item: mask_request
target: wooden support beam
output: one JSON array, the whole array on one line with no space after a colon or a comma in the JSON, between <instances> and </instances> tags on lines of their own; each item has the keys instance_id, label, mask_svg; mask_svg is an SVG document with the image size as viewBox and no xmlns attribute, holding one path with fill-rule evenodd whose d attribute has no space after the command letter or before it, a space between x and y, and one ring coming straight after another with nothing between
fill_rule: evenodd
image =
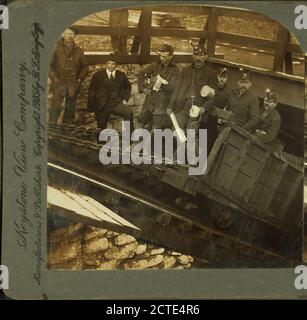
<instances>
[{"instance_id":1,"label":"wooden support beam","mask_svg":"<svg viewBox=\"0 0 307 320\"><path fill-rule=\"evenodd\" d=\"M178 29L174 29L160 28L156 27L151 29L151 36L158 37L174 37L187 39L192 38L200 38L206 36L207 36L207 31L197 30Z\"/></svg>"},{"instance_id":2,"label":"wooden support beam","mask_svg":"<svg viewBox=\"0 0 307 320\"><path fill-rule=\"evenodd\" d=\"M158 61L159 59L158 55L152 55L146 54L148 55L122 55L118 56L118 59L121 64L145 64L150 63L154 61ZM97 64L102 64L109 60L110 56L111 55L98 55L86 54L86 57L90 65ZM191 55L177 55L173 57L173 62L178 63L191 63L192 59Z\"/></svg>"},{"instance_id":3,"label":"wooden support beam","mask_svg":"<svg viewBox=\"0 0 307 320\"><path fill-rule=\"evenodd\" d=\"M205 46L207 38L208 32L209 19L208 17L204 26L203 31L204 32L203 36L200 37L199 41L198 46L201 47Z\"/></svg>"},{"instance_id":4,"label":"wooden support beam","mask_svg":"<svg viewBox=\"0 0 307 320\"><path fill-rule=\"evenodd\" d=\"M146 32L143 38L147 37L147 41L150 40L150 36L159 37L173 37L189 39L190 38L206 38L208 35L208 31L200 30L172 29L163 28L127 27L92 26L74 25L72 27L78 35L115 35L138 36L142 35L144 29ZM216 32L216 41L221 42L225 42L236 45L240 45L252 48L263 49L269 49L274 50L276 47L276 41L267 39L263 39L246 36L221 32ZM302 49L298 44L288 43L285 50L297 53L302 53Z\"/></svg>"},{"instance_id":5,"label":"wooden support beam","mask_svg":"<svg viewBox=\"0 0 307 320\"><path fill-rule=\"evenodd\" d=\"M210 57L214 57L215 53L216 38L217 30L218 16L218 12L216 8L212 7L209 12L210 12L209 16L208 29L208 56Z\"/></svg>"},{"instance_id":6,"label":"wooden support beam","mask_svg":"<svg viewBox=\"0 0 307 320\"><path fill-rule=\"evenodd\" d=\"M288 51L286 51L285 56L285 70L287 74L289 74L293 75L293 59L292 52Z\"/></svg>"},{"instance_id":7,"label":"wooden support beam","mask_svg":"<svg viewBox=\"0 0 307 320\"><path fill-rule=\"evenodd\" d=\"M151 43L151 39L152 19L152 14L151 10L146 7L142 9L142 17L143 15L141 30L142 30L141 35L141 55L149 55L150 53Z\"/></svg>"},{"instance_id":8,"label":"wooden support beam","mask_svg":"<svg viewBox=\"0 0 307 320\"><path fill-rule=\"evenodd\" d=\"M134 38L131 48L131 54L136 54L140 51L139 50L141 43L141 39L140 35L135 35ZM143 22L144 18L143 11L142 11L139 18L138 24L138 28L141 28L141 26Z\"/></svg>"},{"instance_id":9,"label":"wooden support beam","mask_svg":"<svg viewBox=\"0 0 307 320\"><path fill-rule=\"evenodd\" d=\"M289 31L281 25L279 25L279 27L277 37L275 44L275 55L273 65L273 71L283 71L283 69L286 53L287 47L289 40Z\"/></svg>"},{"instance_id":10,"label":"wooden support beam","mask_svg":"<svg viewBox=\"0 0 307 320\"><path fill-rule=\"evenodd\" d=\"M120 27L100 26L91 26L77 25L73 25L71 28L75 31L77 35L123 35L128 36L141 35L142 30L140 28L132 27Z\"/></svg>"}]
</instances>

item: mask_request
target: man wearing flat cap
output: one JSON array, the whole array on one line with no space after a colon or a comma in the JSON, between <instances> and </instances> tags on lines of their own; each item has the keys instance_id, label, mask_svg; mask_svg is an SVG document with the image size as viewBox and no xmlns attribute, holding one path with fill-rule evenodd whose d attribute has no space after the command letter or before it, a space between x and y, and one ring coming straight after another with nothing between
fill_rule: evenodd
<instances>
[{"instance_id":1,"label":"man wearing flat cap","mask_svg":"<svg viewBox=\"0 0 307 320\"><path fill-rule=\"evenodd\" d=\"M266 89L265 94L263 105L260 115L259 122L253 135L253 138L258 142L265 145L266 147L275 151L281 151L282 147L279 140L277 138L280 129L281 123L281 118L279 113L276 108L278 101L277 95L269 89Z\"/></svg>"},{"instance_id":2,"label":"man wearing flat cap","mask_svg":"<svg viewBox=\"0 0 307 320\"><path fill-rule=\"evenodd\" d=\"M117 70L118 62L118 56L114 54L110 56L109 60L106 63L106 68L95 73L90 83L88 95L88 106L87 111L94 112L98 127L102 129L105 129L111 115L115 115L123 117L124 120L130 122L131 131L134 131L133 118L133 112L127 104L131 94L131 85L125 73Z\"/></svg>"},{"instance_id":3,"label":"man wearing flat cap","mask_svg":"<svg viewBox=\"0 0 307 320\"><path fill-rule=\"evenodd\" d=\"M255 128L258 123L259 119L259 101L257 97L253 95L250 89L252 85L250 75L245 69L240 69L240 77L238 81L238 87L229 98L227 108L228 111L232 111L234 115L234 122L236 123L248 132L252 132Z\"/></svg>"},{"instance_id":4,"label":"man wearing flat cap","mask_svg":"<svg viewBox=\"0 0 307 320\"><path fill-rule=\"evenodd\" d=\"M176 79L179 71L176 65L172 61L174 49L171 45L164 44L158 49L159 61L154 62L139 73L138 82L138 89L140 93L145 93L146 96L141 114L138 117L138 121L144 126L148 125L153 128L167 128L171 127L170 120L166 112L166 109L175 86Z\"/></svg>"}]
</instances>

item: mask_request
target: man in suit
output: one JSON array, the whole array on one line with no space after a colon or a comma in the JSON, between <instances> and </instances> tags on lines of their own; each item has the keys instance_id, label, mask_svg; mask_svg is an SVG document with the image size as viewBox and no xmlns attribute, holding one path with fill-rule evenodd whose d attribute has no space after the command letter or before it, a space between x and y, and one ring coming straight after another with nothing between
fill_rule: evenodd
<instances>
[{"instance_id":1,"label":"man in suit","mask_svg":"<svg viewBox=\"0 0 307 320\"><path fill-rule=\"evenodd\" d=\"M259 122L253 135L252 135L255 140L259 143L263 144L270 149L276 151L280 151L282 148L280 141L277 138L281 124L281 118L279 113L276 108L278 102L276 93L272 92L270 89L266 89L266 93L260 115Z\"/></svg>"},{"instance_id":2,"label":"man in suit","mask_svg":"<svg viewBox=\"0 0 307 320\"><path fill-rule=\"evenodd\" d=\"M73 123L75 116L75 106L77 97L79 93L82 81L84 80L88 72L88 63L85 57L82 49L76 46L74 41L75 35L74 30L68 29L64 31L61 39L56 46L53 52L49 70L49 77L51 81L50 87L52 91L51 106L49 114L49 122L57 122L62 109L61 108L61 104L65 98L65 107L63 119L63 123Z\"/></svg>"},{"instance_id":3,"label":"man in suit","mask_svg":"<svg viewBox=\"0 0 307 320\"><path fill-rule=\"evenodd\" d=\"M131 94L131 85L125 73L118 70L117 71L118 61L115 54L106 64L106 68L95 73L90 83L88 98L88 112L95 112L95 117L99 128L105 129L111 115L115 115L123 117L125 121L129 121L131 130L132 131L134 130L133 117L133 112L127 104Z\"/></svg>"}]
</instances>

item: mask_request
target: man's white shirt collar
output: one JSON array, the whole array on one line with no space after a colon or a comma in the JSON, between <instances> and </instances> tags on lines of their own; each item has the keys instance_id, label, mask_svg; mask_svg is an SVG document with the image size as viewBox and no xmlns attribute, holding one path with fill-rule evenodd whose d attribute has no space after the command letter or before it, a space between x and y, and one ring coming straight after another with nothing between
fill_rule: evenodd
<instances>
[{"instance_id":1,"label":"man's white shirt collar","mask_svg":"<svg viewBox=\"0 0 307 320\"><path fill-rule=\"evenodd\" d=\"M111 72L107 69L106 68L106 72L109 79L110 79L112 73L113 78L115 79L116 70L115 70L112 72Z\"/></svg>"}]
</instances>

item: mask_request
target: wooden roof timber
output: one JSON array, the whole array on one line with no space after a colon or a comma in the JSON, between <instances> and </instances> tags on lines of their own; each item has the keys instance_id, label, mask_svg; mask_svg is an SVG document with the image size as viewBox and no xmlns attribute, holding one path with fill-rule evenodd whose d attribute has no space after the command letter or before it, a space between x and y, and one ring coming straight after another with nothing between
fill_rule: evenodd
<instances>
[{"instance_id":1,"label":"wooden roof timber","mask_svg":"<svg viewBox=\"0 0 307 320\"><path fill-rule=\"evenodd\" d=\"M271 40L258 38L240 35L221 32L216 32L216 41L223 42L228 42L232 44L241 45L248 47L262 49L274 49L276 45L276 40ZM121 27L123 28L104 26L93 26L73 25L72 28L80 35L118 35L137 36L141 36L142 32L142 29L138 27ZM152 27L148 32L153 37L160 37L191 38L203 38L208 36L207 30L197 30L175 29L169 29ZM298 53L302 53L301 47L298 44L290 43L287 46L287 50Z\"/></svg>"},{"instance_id":2,"label":"wooden roof timber","mask_svg":"<svg viewBox=\"0 0 307 320\"><path fill-rule=\"evenodd\" d=\"M260 13L255 12L245 9L235 8L237 9L221 6L222 7L216 6L210 6L192 5L186 4L184 5L168 5L150 6L146 6L146 8L154 12L177 13L201 15L208 15L210 7L215 7L218 11L218 15L221 16L231 17L249 20L249 19L253 19L258 20L269 22L276 22L268 17ZM128 8L135 10L143 8L141 7Z\"/></svg>"}]
</instances>

